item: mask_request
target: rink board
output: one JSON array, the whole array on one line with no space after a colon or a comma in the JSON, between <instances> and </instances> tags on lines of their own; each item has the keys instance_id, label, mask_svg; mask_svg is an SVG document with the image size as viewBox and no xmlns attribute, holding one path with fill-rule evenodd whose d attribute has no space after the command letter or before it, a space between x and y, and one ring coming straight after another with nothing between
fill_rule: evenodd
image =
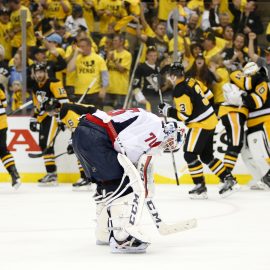
<instances>
[{"instance_id":1,"label":"rink board","mask_svg":"<svg viewBox=\"0 0 270 270\"><path fill-rule=\"evenodd\" d=\"M7 143L10 150L14 156L17 168L21 175L23 182L35 182L45 174L45 170L44 163L42 158L29 158L27 153L36 153L40 152L38 145L38 133L29 131L29 117L9 117L8 120L9 127ZM172 157L170 153L166 153L155 157L154 161L155 167L155 182L165 184L175 184L175 175L173 169ZM75 182L79 177L79 172L75 155L64 155L56 159L57 166L57 170L59 178L59 182L68 183ZM174 154L180 182L182 184L189 184L193 182L187 172L186 164L183 158L183 154L182 150L180 150ZM226 148L226 137L223 126L220 124L217 129L214 147L217 157L223 158L224 152ZM235 168L234 173L241 184L247 183L251 178L240 156ZM67 143L71 135L70 131L66 130L65 132L61 132L58 137L55 146L55 154L66 152ZM205 167L206 177L206 182L210 184L214 184L218 183L218 179ZM0 167L0 182L9 181L10 178L1 162Z\"/></svg>"}]
</instances>

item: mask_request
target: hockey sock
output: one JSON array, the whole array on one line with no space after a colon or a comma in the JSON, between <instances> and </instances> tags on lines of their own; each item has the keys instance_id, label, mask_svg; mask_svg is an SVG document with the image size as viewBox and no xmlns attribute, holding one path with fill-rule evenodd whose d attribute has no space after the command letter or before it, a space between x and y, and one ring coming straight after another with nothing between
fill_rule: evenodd
<instances>
[{"instance_id":1,"label":"hockey sock","mask_svg":"<svg viewBox=\"0 0 270 270\"><path fill-rule=\"evenodd\" d=\"M224 157L224 163L225 167L231 171L233 170L237 161L238 155L238 153L234 152L227 152Z\"/></svg>"},{"instance_id":2,"label":"hockey sock","mask_svg":"<svg viewBox=\"0 0 270 270\"><path fill-rule=\"evenodd\" d=\"M197 159L190 163L188 163L188 166L189 172L193 180L194 184L204 183L203 168L203 164Z\"/></svg>"},{"instance_id":3,"label":"hockey sock","mask_svg":"<svg viewBox=\"0 0 270 270\"><path fill-rule=\"evenodd\" d=\"M12 154L8 153L8 154L2 157L1 159L5 168L10 172L10 170L9 170L12 165L14 166L15 164L14 159Z\"/></svg>"},{"instance_id":4,"label":"hockey sock","mask_svg":"<svg viewBox=\"0 0 270 270\"><path fill-rule=\"evenodd\" d=\"M46 154L48 155L44 155L43 158L45 163L46 171L49 173L55 172L56 171L56 167L55 158L54 154Z\"/></svg>"},{"instance_id":5,"label":"hockey sock","mask_svg":"<svg viewBox=\"0 0 270 270\"><path fill-rule=\"evenodd\" d=\"M229 173L228 172L222 161L216 158L214 158L208 165L209 169L216 175L220 178L222 179L226 177L225 176Z\"/></svg>"},{"instance_id":6,"label":"hockey sock","mask_svg":"<svg viewBox=\"0 0 270 270\"><path fill-rule=\"evenodd\" d=\"M87 178L86 177L85 173L81 164L79 160L77 162L79 169L80 173L80 177L83 179Z\"/></svg>"}]
</instances>

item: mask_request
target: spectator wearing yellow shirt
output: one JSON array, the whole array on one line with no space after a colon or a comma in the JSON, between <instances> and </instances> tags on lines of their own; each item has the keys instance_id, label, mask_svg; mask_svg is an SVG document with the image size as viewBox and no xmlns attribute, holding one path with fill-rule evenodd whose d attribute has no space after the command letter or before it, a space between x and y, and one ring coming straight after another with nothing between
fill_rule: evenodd
<instances>
[{"instance_id":1,"label":"spectator wearing yellow shirt","mask_svg":"<svg viewBox=\"0 0 270 270\"><path fill-rule=\"evenodd\" d=\"M206 32L205 34L205 38L203 44L204 50L203 55L205 59L206 64L208 64L211 57L212 57L217 54L219 54L222 50L222 48L219 48L216 44L216 38L214 34L210 32Z\"/></svg>"},{"instance_id":2,"label":"spectator wearing yellow shirt","mask_svg":"<svg viewBox=\"0 0 270 270\"><path fill-rule=\"evenodd\" d=\"M127 51L124 47L125 40L124 36L119 34L114 36L113 41L113 46L114 50L110 51L107 58L107 64L109 72L109 86L107 92L106 103L107 105L107 101L110 105L116 109L118 108L122 108L128 91L129 81L129 75L132 59L131 53Z\"/></svg>"},{"instance_id":3,"label":"spectator wearing yellow shirt","mask_svg":"<svg viewBox=\"0 0 270 270\"><path fill-rule=\"evenodd\" d=\"M9 61L12 57L12 49L10 41L11 41L11 38L9 34L11 28L10 17L10 13L8 9L3 7L3 8L0 9L0 36L1 44L3 47L5 51L5 60Z\"/></svg>"},{"instance_id":4,"label":"spectator wearing yellow shirt","mask_svg":"<svg viewBox=\"0 0 270 270\"><path fill-rule=\"evenodd\" d=\"M211 88L214 95L214 103L216 111L218 111L218 109L221 103L224 102L223 85L226 83L230 82L230 77L229 73L223 63L223 58L219 55L215 55L210 59L209 64L209 68L214 76L215 76L215 80Z\"/></svg>"},{"instance_id":5,"label":"spectator wearing yellow shirt","mask_svg":"<svg viewBox=\"0 0 270 270\"><path fill-rule=\"evenodd\" d=\"M44 17L50 19L50 20L54 20L56 19L62 21L64 21L71 11L71 5L69 1L67 0L40 0L40 3L44 10Z\"/></svg>"},{"instance_id":6,"label":"spectator wearing yellow shirt","mask_svg":"<svg viewBox=\"0 0 270 270\"><path fill-rule=\"evenodd\" d=\"M71 72L75 71L75 91L74 93L78 101L83 94L84 94L86 90L89 90L83 101L84 103L88 104L92 104L101 107L106 94L106 89L109 83L109 77L107 67L104 59L93 51L92 52L91 40L88 38L82 38L77 42L77 46L72 57L69 62L67 68L67 72ZM90 84L94 80L96 80L93 86L89 89L88 88Z\"/></svg>"},{"instance_id":7,"label":"spectator wearing yellow shirt","mask_svg":"<svg viewBox=\"0 0 270 270\"><path fill-rule=\"evenodd\" d=\"M97 13L100 17L99 33L104 34L107 32L108 26L110 23L115 22L123 17L127 15L127 13L125 9L121 0L100 0L98 4L97 11Z\"/></svg>"},{"instance_id":8,"label":"spectator wearing yellow shirt","mask_svg":"<svg viewBox=\"0 0 270 270\"><path fill-rule=\"evenodd\" d=\"M269 43L270 41L270 23L268 23L266 30L266 38Z\"/></svg>"},{"instance_id":9,"label":"spectator wearing yellow shirt","mask_svg":"<svg viewBox=\"0 0 270 270\"><path fill-rule=\"evenodd\" d=\"M173 0L161 0L159 1L158 14L158 19L162 21L167 21L169 14L173 9L177 7L177 1Z\"/></svg>"},{"instance_id":10,"label":"spectator wearing yellow shirt","mask_svg":"<svg viewBox=\"0 0 270 270\"><path fill-rule=\"evenodd\" d=\"M21 13L22 11L26 11L27 17L26 16L27 37L27 45L28 47L32 47L36 45L36 38L34 34L34 28L31 14L28 8L22 5L21 4L19 0L9 0L8 2L10 10L11 10L10 20L11 24L11 30L10 32L11 38L12 54L14 55L18 49L22 44L21 29L22 25L21 24Z\"/></svg>"}]
</instances>

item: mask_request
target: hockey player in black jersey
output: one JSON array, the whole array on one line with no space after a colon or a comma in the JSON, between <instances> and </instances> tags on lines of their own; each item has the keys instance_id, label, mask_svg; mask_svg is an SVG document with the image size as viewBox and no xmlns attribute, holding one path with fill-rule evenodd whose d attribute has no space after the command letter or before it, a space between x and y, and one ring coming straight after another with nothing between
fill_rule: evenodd
<instances>
[{"instance_id":1,"label":"hockey player in black jersey","mask_svg":"<svg viewBox=\"0 0 270 270\"><path fill-rule=\"evenodd\" d=\"M250 62L245 65L243 71L239 70L235 71L230 75L231 79L239 88L244 90L245 92L239 94L240 104L248 108L249 112L247 120L247 141L249 152L251 153L251 157L247 157L245 152L242 151L242 156L249 169L250 167L248 160L251 158L254 162L250 172L258 171L255 175L258 181L257 186L262 189L270 189L270 93L267 73L264 68L259 68L256 63Z\"/></svg>"},{"instance_id":2,"label":"hockey player in black jersey","mask_svg":"<svg viewBox=\"0 0 270 270\"><path fill-rule=\"evenodd\" d=\"M83 115L97 111L96 108L92 106L73 103L65 103L62 105L56 98L52 98L46 102L44 106L46 111L52 116L55 115L57 118L58 123L65 125L72 133L77 126L79 122L79 118ZM72 185L74 191L81 190L85 191L91 190L92 179L86 177L85 173L81 164L78 159L78 165L80 173L80 178L77 182ZM68 143L67 150L67 154L74 154L72 143L72 136Z\"/></svg>"},{"instance_id":3,"label":"hockey player in black jersey","mask_svg":"<svg viewBox=\"0 0 270 270\"><path fill-rule=\"evenodd\" d=\"M218 122L217 117L212 106L210 104L208 99L206 98L200 85L194 78L185 78L183 65L177 62L172 64L169 73L169 78L174 86L173 96L175 107L163 103L159 105L160 112L165 116L174 118L185 123L185 125L189 128L184 146L184 159L186 160L190 174L193 180L194 184L196 184L195 188L190 191L191 198L207 198L204 174L203 173L203 163L206 164L213 173L218 176L223 184L219 191L220 195L225 196L233 191L239 189L236 181L229 170L227 170L222 161L213 156L213 138L215 128Z\"/></svg>"},{"instance_id":4,"label":"hockey player in black jersey","mask_svg":"<svg viewBox=\"0 0 270 270\"><path fill-rule=\"evenodd\" d=\"M43 157L47 173L42 179L38 180L40 185L53 185L57 184L56 165L54 155L54 149L51 143L57 131L58 125L55 117L52 117L45 112L44 103L48 100L53 97L57 99L61 104L68 102L67 94L63 87L62 82L54 78L48 78L47 68L45 64L36 64L33 68L35 80L31 86L33 94L33 102L35 107L33 116L30 120L30 130L34 132L39 132L39 145L42 151L47 150Z\"/></svg>"}]
</instances>

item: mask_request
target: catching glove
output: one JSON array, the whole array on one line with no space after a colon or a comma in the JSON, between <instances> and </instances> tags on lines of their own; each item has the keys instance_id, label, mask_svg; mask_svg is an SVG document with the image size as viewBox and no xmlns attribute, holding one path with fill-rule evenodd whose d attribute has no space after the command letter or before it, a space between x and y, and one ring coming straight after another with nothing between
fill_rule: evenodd
<instances>
[{"instance_id":1,"label":"catching glove","mask_svg":"<svg viewBox=\"0 0 270 270\"><path fill-rule=\"evenodd\" d=\"M60 131L65 131L65 124L62 122L58 122L58 127L62 130Z\"/></svg>"}]
</instances>

